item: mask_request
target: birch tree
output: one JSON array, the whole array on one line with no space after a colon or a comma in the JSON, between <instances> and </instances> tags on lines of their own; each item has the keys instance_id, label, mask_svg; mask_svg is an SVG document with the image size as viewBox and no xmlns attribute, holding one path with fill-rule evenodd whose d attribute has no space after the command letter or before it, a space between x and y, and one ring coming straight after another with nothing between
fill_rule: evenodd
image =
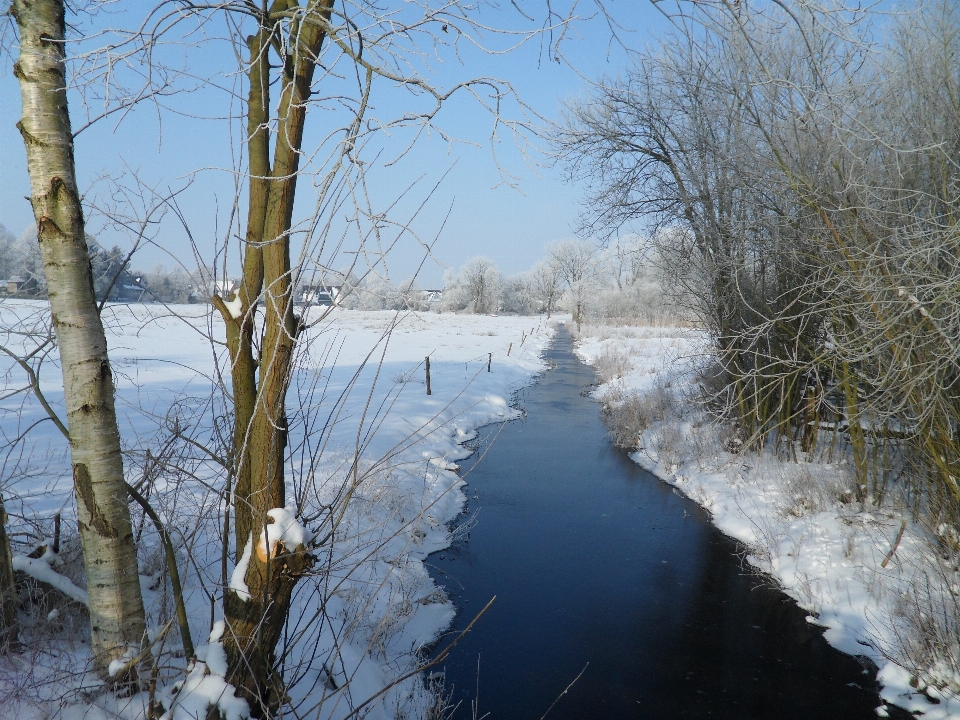
<instances>
[{"instance_id":1,"label":"birch tree","mask_svg":"<svg viewBox=\"0 0 960 720\"><path fill-rule=\"evenodd\" d=\"M67 415L66 424L56 421L69 438L80 535L85 559L94 667L103 678L136 678L136 660L142 659L145 623L114 402L114 385L105 336L94 294L94 285L74 164L74 148L67 103L65 61L65 14L62 0L14 0L11 10L20 32L20 55L13 71L20 84L23 112L18 128L24 140L31 187L31 197L55 332L60 352ZM118 660L131 660L124 673L110 672L111 663Z\"/></svg>"}]
</instances>

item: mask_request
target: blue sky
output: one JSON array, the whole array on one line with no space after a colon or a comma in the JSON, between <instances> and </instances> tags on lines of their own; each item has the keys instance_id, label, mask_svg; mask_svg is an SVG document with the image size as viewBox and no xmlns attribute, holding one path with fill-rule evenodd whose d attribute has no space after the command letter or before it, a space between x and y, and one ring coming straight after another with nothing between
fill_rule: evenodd
<instances>
[{"instance_id":1,"label":"blue sky","mask_svg":"<svg viewBox=\"0 0 960 720\"><path fill-rule=\"evenodd\" d=\"M423 286L439 286L445 267L457 267L471 255L486 254L508 275L527 269L542 255L545 243L572 236L578 212L579 189L564 182L560 170L543 164L530 168L506 131L491 145L492 118L464 95L445 105L436 122L454 143L436 136L421 139L400 163L387 167L376 167L370 172L369 191L376 207L385 207L416 178L423 178L398 206L399 217L411 213L446 172L446 177L416 219L415 230L427 241L437 237L433 258L424 263L419 279ZM119 122L116 115L93 126L77 137L77 167L80 186L102 196L108 185L101 178L112 177L129 186L131 171L159 190L190 185L177 199L204 259L212 260L214 246L225 237L234 193L231 156L239 144L226 121L215 119L231 112L228 93L203 90L169 99L163 111L146 102ZM607 26L595 18L576 22L562 48L571 66L550 61L536 42L504 55L485 55L464 46L460 64L449 52L433 63L437 85L447 86L456 79L484 75L508 81L525 102L546 118L555 119L562 100L589 91L585 79L615 73L627 63L625 52L611 42ZM0 222L17 234L32 223L23 145L15 126L20 114L19 90L7 62L0 80ZM631 46L641 49L669 26L652 4L643 0L614 0L607 4L628 31L622 35ZM183 227L170 215L157 231L157 246L140 249L133 264L145 270L161 262L169 267L179 261L191 269L196 265ZM174 49L169 58L199 75L208 75L237 67L226 43L210 42L195 50ZM387 261L392 280L404 280L419 265L423 254L409 239L398 245ZM410 99L377 80L386 92L373 98L375 116L394 117ZM514 28L530 26L506 2L504 11L484 9L484 22ZM325 130L324 112L310 111L305 145L318 144ZM316 197L308 183L300 183L297 214L309 218ZM90 226L104 245L123 244L129 240L93 220ZM394 156L409 138L398 132L383 141L383 158ZM129 21L141 3L131 3L119 17L94 20L119 25ZM493 148L502 167L516 177L516 188L505 185L493 159ZM83 121L80 99L75 93L70 100L75 129ZM208 37L223 33L221 25L208 28ZM536 164L548 160L534 151L529 158ZM517 109L508 107L506 117L518 117ZM543 2L522 4L542 11ZM593 11L581 2L583 15Z\"/></svg>"}]
</instances>

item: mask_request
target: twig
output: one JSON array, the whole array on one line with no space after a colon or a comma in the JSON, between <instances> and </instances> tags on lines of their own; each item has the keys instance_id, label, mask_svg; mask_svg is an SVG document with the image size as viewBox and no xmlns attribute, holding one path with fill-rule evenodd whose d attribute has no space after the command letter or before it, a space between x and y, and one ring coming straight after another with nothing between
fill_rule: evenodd
<instances>
[{"instance_id":1,"label":"twig","mask_svg":"<svg viewBox=\"0 0 960 720\"><path fill-rule=\"evenodd\" d=\"M903 519L901 526L894 542L889 552L881 564L881 568L886 568L888 564L894 555L901 541L907 525L907 521Z\"/></svg>"},{"instance_id":2,"label":"twig","mask_svg":"<svg viewBox=\"0 0 960 720\"><path fill-rule=\"evenodd\" d=\"M541 718L540 720L544 720L549 713L561 698L568 693L570 689L581 677L589 665L589 661L573 681L561 692Z\"/></svg>"},{"instance_id":3,"label":"twig","mask_svg":"<svg viewBox=\"0 0 960 720\"><path fill-rule=\"evenodd\" d=\"M169 534L159 516L145 498L129 483L125 483L128 493L142 508L154 523L163 543L176 606L176 613L183 646L186 657L191 660L195 658L195 653L186 613L181 582L177 565L175 552Z\"/></svg>"},{"instance_id":4,"label":"twig","mask_svg":"<svg viewBox=\"0 0 960 720\"><path fill-rule=\"evenodd\" d=\"M448 656L450 652L478 621L482 615L486 612L496 599L494 595L484 607L474 618L466 628L440 653L431 661L411 672L405 674L392 682L375 694L370 697L354 709L344 720L357 716L360 711L391 688L411 677L418 674L423 671L440 663Z\"/></svg>"}]
</instances>

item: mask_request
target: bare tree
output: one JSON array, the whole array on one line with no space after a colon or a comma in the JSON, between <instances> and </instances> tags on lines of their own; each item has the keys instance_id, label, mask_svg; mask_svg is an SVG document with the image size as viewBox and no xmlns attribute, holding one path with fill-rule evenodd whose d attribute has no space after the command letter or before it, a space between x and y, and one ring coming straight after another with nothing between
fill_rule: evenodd
<instances>
[{"instance_id":1,"label":"bare tree","mask_svg":"<svg viewBox=\"0 0 960 720\"><path fill-rule=\"evenodd\" d=\"M572 174L592 182L585 228L609 231L641 218L655 227L661 262L698 303L698 316L714 338L725 375L723 403L750 438L780 443L798 436L805 451L814 448L819 420L848 428L858 474L860 499L867 501L870 467L866 454L901 436L937 481L931 487L955 509L960 494L955 481L958 452L947 426L956 422L954 403L943 390L955 383L954 306L944 298L956 288L955 251L957 94L952 60L958 38L956 8L947 2L918 5L901 22L888 21L878 42L866 15L828 4L801 2L744 9L728 3L682 5L676 31L656 50L641 56L626 77L601 83L591 101L574 105L557 138ZM881 494L888 471L882 468L872 482Z\"/></svg>"}]
</instances>

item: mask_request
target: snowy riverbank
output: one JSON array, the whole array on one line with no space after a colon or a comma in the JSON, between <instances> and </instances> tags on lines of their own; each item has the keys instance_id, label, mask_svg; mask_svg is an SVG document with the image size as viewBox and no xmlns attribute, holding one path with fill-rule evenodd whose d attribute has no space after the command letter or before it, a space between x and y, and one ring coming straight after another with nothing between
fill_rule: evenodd
<instances>
[{"instance_id":1,"label":"snowy riverbank","mask_svg":"<svg viewBox=\"0 0 960 720\"><path fill-rule=\"evenodd\" d=\"M510 395L544 369L540 354L554 332L542 318L338 311L311 330L310 349L300 360L289 405L299 405L304 425L291 428L291 455L316 453L321 459L300 464L290 481L289 495L307 508L324 506L342 493L352 454L360 447L364 480L355 488L332 545L319 552L318 572L300 582L284 661L292 707L315 718L346 718L358 710L366 718L422 717L433 700L419 674L386 688L418 667L422 649L434 641L454 617L454 608L427 573L422 561L451 542L450 524L465 503L456 463L471 453L464 445L481 425L515 416ZM124 439L131 453L128 472L135 473L135 458L156 444L174 411L188 421L205 415L204 402L224 365L221 351L204 337L223 337L222 323L200 306L175 307L176 317L161 306L116 306L105 309L105 323L118 385L118 407ZM217 468L198 461L191 481L158 483L151 498L170 528L177 529L193 637L202 640L216 630L223 587L220 557ZM75 637L43 651L43 660L28 667L14 660L0 670L3 694L16 704L18 718L58 717L89 720L144 717L147 694L119 702L97 692L98 683L80 669L89 662L85 646ZM72 504L69 466L63 440L45 422L31 441L34 471L7 478L8 509L42 527L60 509L69 520ZM157 698L166 698L172 720L199 717L214 683L199 682L219 670L217 633L197 654L208 661L194 682L194 672L174 702L174 683L183 679L183 658L164 656ZM21 396L5 400L3 422L8 437L42 417L42 409ZM152 623L159 626L170 604L166 586L154 575L142 578ZM42 377L42 388L55 408L63 407L57 367L50 363ZM0 312L24 316L37 311L38 304L11 302L0 305ZM322 454L308 442L309 421L325 425ZM424 357L431 360L431 395L425 394ZM6 376L7 390L23 380L13 368ZM144 555L155 557L157 548L144 548Z\"/></svg>"},{"instance_id":2,"label":"snowy riverbank","mask_svg":"<svg viewBox=\"0 0 960 720\"><path fill-rule=\"evenodd\" d=\"M960 718L960 678L956 664L960 660L929 662L929 640L916 631L920 624L950 628L960 589L950 579L956 570L944 567L923 529L912 522L907 511L893 499L865 506L852 500L852 472L842 452L822 453L813 458L781 459L770 451L730 453L731 437L698 407L697 366L701 366L706 338L690 329L629 327L584 327L577 353L597 369L602 381L593 396L609 406L622 405L633 397L642 433L632 459L709 510L718 529L745 544L748 563L768 574L810 614L807 621L824 628L825 637L836 649L867 658L878 666L882 700L932 719ZM926 671L918 679L896 662L907 665L907 655ZM876 713L887 717L888 709L881 705Z\"/></svg>"}]
</instances>

